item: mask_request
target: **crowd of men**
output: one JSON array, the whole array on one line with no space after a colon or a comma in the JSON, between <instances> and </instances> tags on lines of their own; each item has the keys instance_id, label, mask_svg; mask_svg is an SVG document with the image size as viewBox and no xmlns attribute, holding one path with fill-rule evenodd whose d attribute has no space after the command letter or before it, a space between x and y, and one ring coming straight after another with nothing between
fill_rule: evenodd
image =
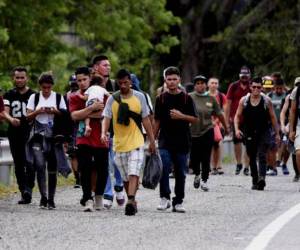
<instances>
[{"instance_id":1,"label":"crowd of men","mask_svg":"<svg viewBox=\"0 0 300 250\"><path fill-rule=\"evenodd\" d=\"M80 202L85 212L112 208L114 197L119 207L125 204L125 215L134 215L138 212L136 197L140 182L139 178L145 163L145 140L149 142L148 153L159 154L162 161L163 169L159 187L160 201L157 209L163 211L172 207L173 212L184 213L185 182L188 171L194 174L194 188L209 192L208 175L224 174L221 158L223 137L232 133L236 163L236 176L242 171L247 177L251 172L253 190L264 190L266 184L265 175L277 175L277 168L281 167L283 174L288 175L287 162L291 153L295 172L294 182L299 180L300 162L300 146L299 99L300 91L297 87L300 78L296 78L294 89L288 90L280 73L274 73L269 76L251 78L251 71L245 66L241 68L238 81L230 84L226 95L218 91L219 79L215 77L207 78L202 75L194 76L192 85L182 85L179 69L175 67L167 67L163 72L164 84L158 89L154 110L149 95L140 89L140 83L136 76L124 68L117 72L115 81L110 78L111 65L108 58L103 55L95 56L90 67L78 67L70 79L68 92L63 96L53 91L54 79L51 73L42 73L38 80L39 88L37 93L27 86L29 76L25 67L15 67L12 73L14 88L6 92L0 100L1 117L9 123L8 137L15 167L15 173L21 196L18 204L30 204L32 199L32 192L36 177L40 194L40 208L56 209L55 194L57 182L57 172L67 176L70 161L76 183L74 188L82 188L82 196ZM172 174L175 178L174 195L172 199L169 180ZM243 143L246 149L243 157Z\"/></svg>"}]
</instances>

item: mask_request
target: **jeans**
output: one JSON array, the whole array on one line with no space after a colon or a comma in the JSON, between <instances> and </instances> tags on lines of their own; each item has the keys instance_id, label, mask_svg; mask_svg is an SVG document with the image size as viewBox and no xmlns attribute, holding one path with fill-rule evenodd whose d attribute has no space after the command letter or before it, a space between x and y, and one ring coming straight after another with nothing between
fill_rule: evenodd
<instances>
[{"instance_id":1,"label":"jeans","mask_svg":"<svg viewBox=\"0 0 300 250\"><path fill-rule=\"evenodd\" d=\"M46 147L50 150L46 151L42 148L42 143L38 142L34 142L32 148L33 146L34 166L35 167L37 174L37 180L39 189L41 196L42 197L46 198L49 200L54 200L57 182L57 165L55 155L53 142L47 141L48 147ZM46 179L46 168L47 166L48 178L48 194L47 196Z\"/></svg>"},{"instance_id":2,"label":"jeans","mask_svg":"<svg viewBox=\"0 0 300 250\"><path fill-rule=\"evenodd\" d=\"M104 194L104 199L110 200L112 201L113 200L113 196L112 183L113 179L115 179L114 190L117 192L121 192L123 189L123 181L120 173L114 161L114 156L115 154L112 148L112 146L110 143L109 156L109 172L105 189Z\"/></svg>"},{"instance_id":3,"label":"jeans","mask_svg":"<svg viewBox=\"0 0 300 250\"><path fill-rule=\"evenodd\" d=\"M210 166L211 153L214 142L214 131L213 129L209 129L206 133L199 137L193 137L192 140L192 144L190 160L190 165L193 170L195 175L200 175L200 163L201 165L201 179L205 182L207 181L209 176Z\"/></svg>"},{"instance_id":4,"label":"jeans","mask_svg":"<svg viewBox=\"0 0 300 250\"><path fill-rule=\"evenodd\" d=\"M11 131L8 136L10 147L11 153L13 158L15 169L15 173L18 186L21 193L25 191L29 192L31 193L34 186L35 176L35 172L33 168L33 167L26 163L25 147L27 139L28 138L24 136L25 131L21 131L22 133L18 132L12 133L12 131Z\"/></svg>"},{"instance_id":5,"label":"jeans","mask_svg":"<svg viewBox=\"0 0 300 250\"><path fill-rule=\"evenodd\" d=\"M96 188L95 195L103 195L108 175L108 148L97 148L86 145L78 145L77 155L78 163L78 167L81 173L81 182L83 194L83 201L85 202L92 199L91 187L91 183L92 169L95 165L97 175Z\"/></svg>"},{"instance_id":6,"label":"jeans","mask_svg":"<svg viewBox=\"0 0 300 250\"><path fill-rule=\"evenodd\" d=\"M261 135L251 136L247 136L246 139L246 144L245 142L247 154L249 157L250 161L251 177L252 175L253 184L256 184L257 181L259 176L264 177L266 176L266 155L269 148L270 143L269 141L270 137L270 133L268 131ZM258 159L259 164L259 168L258 170L257 163L257 157Z\"/></svg>"},{"instance_id":7,"label":"jeans","mask_svg":"<svg viewBox=\"0 0 300 250\"><path fill-rule=\"evenodd\" d=\"M159 152L162 160L163 166L163 173L160 182L160 197L170 199L171 189L170 191L169 176L172 170L172 166L174 167L175 183L175 189L174 187L175 197L173 198L172 205L174 206L182 203L185 195L185 183L186 175L188 170L187 163L187 159L188 153L182 153L166 150L168 149L160 149Z\"/></svg>"}]
</instances>

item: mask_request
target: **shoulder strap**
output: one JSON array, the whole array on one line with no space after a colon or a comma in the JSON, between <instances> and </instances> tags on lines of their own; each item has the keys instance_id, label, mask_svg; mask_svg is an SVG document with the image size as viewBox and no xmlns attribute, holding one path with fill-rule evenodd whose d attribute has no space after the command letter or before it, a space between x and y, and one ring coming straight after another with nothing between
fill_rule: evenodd
<instances>
[{"instance_id":1,"label":"shoulder strap","mask_svg":"<svg viewBox=\"0 0 300 250\"><path fill-rule=\"evenodd\" d=\"M153 114L153 111L149 102L146 92L142 91L141 91L143 94L146 100L146 103L149 109L151 114Z\"/></svg>"},{"instance_id":2,"label":"shoulder strap","mask_svg":"<svg viewBox=\"0 0 300 250\"><path fill-rule=\"evenodd\" d=\"M250 93L248 93L245 97L243 104L244 108L245 107L248 105L250 98Z\"/></svg>"},{"instance_id":3,"label":"shoulder strap","mask_svg":"<svg viewBox=\"0 0 300 250\"><path fill-rule=\"evenodd\" d=\"M34 99L34 109L35 109L39 102L40 94L39 92L35 94Z\"/></svg>"},{"instance_id":4,"label":"shoulder strap","mask_svg":"<svg viewBox=\"0 0 300 250\"><path fill-rule=\"evenodd\" d=\"M112 96L113 96L114 100L118 102L120 105L121 101L121 98L120 91L116 91Z\"/></svg>"},{"instance_id":5,"label":"shoulder strap","mask_svg":"<svg viewBox=\"0 0 300 250\"><path fill-rule=\"evenodd\" d=\"M59 110L61 99L61 95L58 93L56 93L56 106L58 110Z\"/></svg>"}]
</instances>

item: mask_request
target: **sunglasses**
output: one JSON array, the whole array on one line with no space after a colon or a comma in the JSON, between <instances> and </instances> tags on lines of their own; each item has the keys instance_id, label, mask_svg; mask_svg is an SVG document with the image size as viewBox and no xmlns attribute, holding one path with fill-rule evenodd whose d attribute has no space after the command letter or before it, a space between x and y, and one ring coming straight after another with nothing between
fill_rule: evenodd
<instances>
[{"instance_id":1,"label":"sunglasses","mask_svg":"<svg viewBox=\"0 0 300 250\"><path fill-rule=\"evenodd\" d=\"M260 90L262 87L260 86L251 86L251 88Z\"/></svg>"}]
</instances>

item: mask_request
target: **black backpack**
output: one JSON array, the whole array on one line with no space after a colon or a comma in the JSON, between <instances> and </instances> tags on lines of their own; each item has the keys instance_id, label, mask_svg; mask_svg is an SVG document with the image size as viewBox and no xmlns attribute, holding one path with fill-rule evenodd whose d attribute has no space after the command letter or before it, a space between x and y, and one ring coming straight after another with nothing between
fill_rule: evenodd
<instances>
[{"instance_id":1,"label":"black backpack","mask_svg":"<svg viewBox=\"0 0 300 250\"><path fill-rule=\"evenodd\" d=\"M53 125L53 137L60 141L61 142L70 142L72 139L74 124L69 111L64 109L60 109L59 106L61 101L62 95L58 93L56 93L56 107L61 113L60 115L56 115L54 116ZM36 93L34 99L34 106L35 108L38 104L40 96L40 93Z\"/></svg>"}]
</instances>

